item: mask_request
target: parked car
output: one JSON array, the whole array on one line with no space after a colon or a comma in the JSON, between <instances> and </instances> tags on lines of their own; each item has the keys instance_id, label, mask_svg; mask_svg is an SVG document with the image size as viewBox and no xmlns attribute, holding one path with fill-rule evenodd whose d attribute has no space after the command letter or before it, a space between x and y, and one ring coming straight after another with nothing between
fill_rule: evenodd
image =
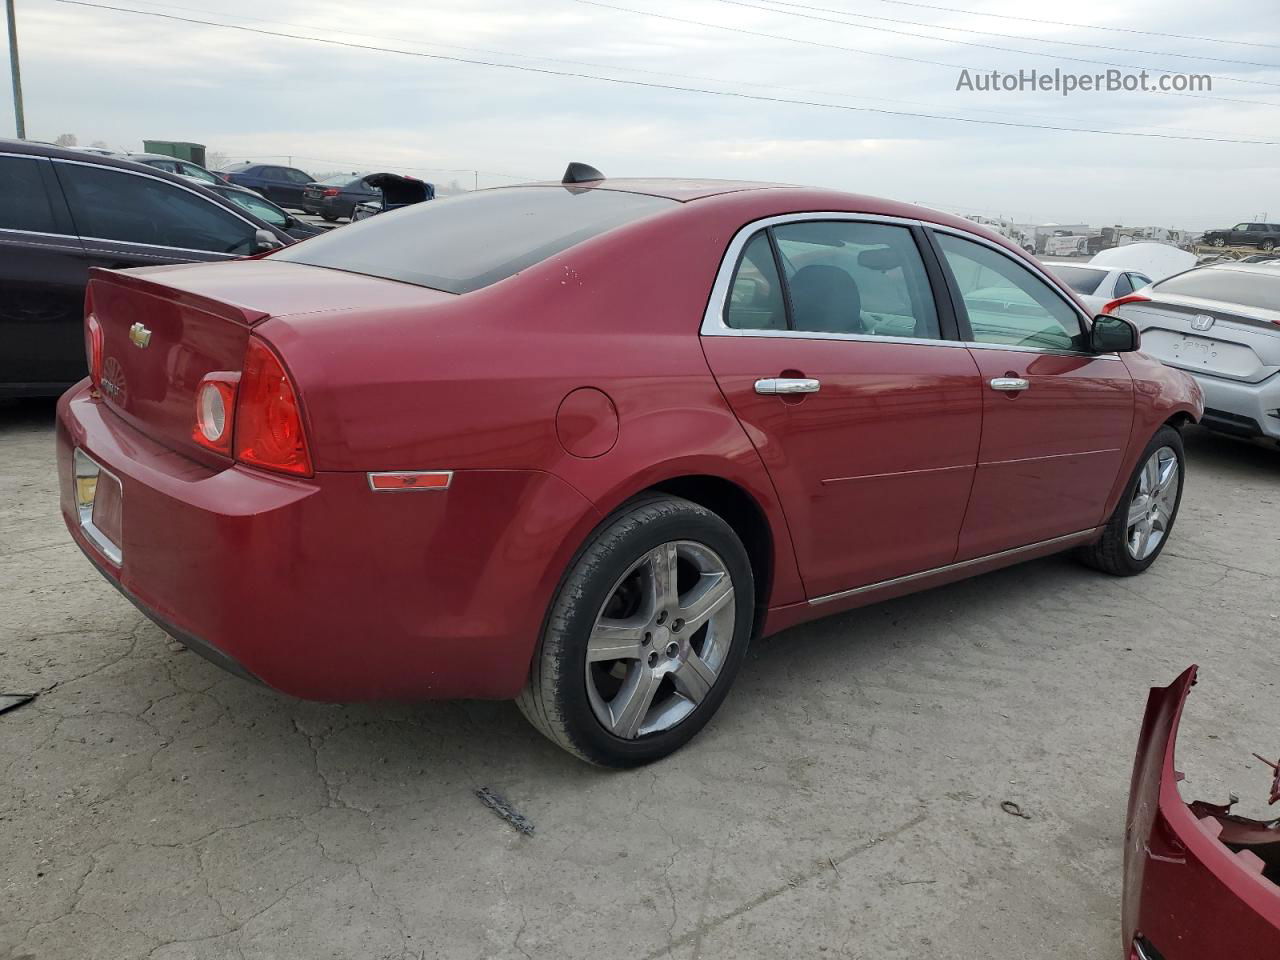
<instances>
[{"instance_id":1,"label":"parked car","mask_svg":"<svg viewBox=\"0 0 1280 960\"><path fill-rule=\"evenodd\" d=\"M1175 761L1175 742L1185 702L1196 680L1197 668L1193 665L1168 686L1151 689L1140 734L1132 776L1125 831L1122 931L1129 960L1206 960L1211 957L1238 960L1270 960L1280 955L1280 871L1280 827L1275 820L1259 821L1231 813L1234 796L1225 804L1183 800L1178 786L1183 777ZM1269 802L1280 800L1280 776L1272 776Z\"/></svg>"},{"instance_id":2,"label":"parked car","mask_svg":"<svg viewBox=\"0 0 1280 960\"><path fill-rule=\"evenodd\" d=\"M433 199L435 195L434 185L418 179L389 173L370 174L364 178L366 183L380 191L378 199L357 203L353 208L349 219L353 222L387 211Z\"/></svg>"},{"instance_id":3,"label":"parked car","mask_svg":"<svg viewBox=\"0 0 1280 960\"><path fill-rule=\"evenodd\" d=\"M366 182L366 176L358 173L334 175L307 185L303 192L302 209L309 214L318 215L330 222L343 218L349 218L355 205L364 202L381 201L381 192Z\"/></svg>"},{"instance_id":4,"label":"parked car","mask_svg":"<svg viewBox=\"0 0 1280 960\"><path fill-rule=\"evenodd\" d=\"M1115 269L1084 264L1051 262L1046 260L1045 266L1058 278L1070 286L1082 303L1096 314L1109 302L1119 297L1126 296L1150 283L1150 279L1140 272Z\"/></svg>"},{"instance_id":5,"label":"parked car","mask_svg":"<svg viewBox=\"0 0 1280 960\"><path fill-rule=\"evenodd\" d=\"M1205 398L1204 425L1229 434L1280 439L1280 324L1280 270L1266 264L1223 262L1191 269L1108 305L1107 312L1129 319L1141 329L1144 350L1170 366L1188 371L1201 385Z\"/></svg>"},{"instance_id":6,"label":"parked car","mask_svg":"<svg viewBox=\"0 0 1280 960\"><path fill-rule=\"evenodd\" d=\"M284 210L253 190L228 183L209 184L208 189L247 210L258 218L283 231L295 239L301 240L327 232L326 228L305 222Z\"/></svg>"},{"instance_id":7,"label":"parked car","mask_svg":"<svg viewBox=\"0 0 1280 960\"><path fill-rule=\"evenodd\" d=\"M192 179L208 185L222 184L226 182L224 178L191 161L165 155L144 153L126 155L129 160Z\"/></svg>"},{"instance_id":8,"label":"parked car","mask_svg":"<svg viewBox=\"0 0 1280 960\"><path fill-rule=\"evenodd\" d=\"M257 252L293 241L285 232L185 178L128 161L63 148L0 139L0 343L0 395L56 395L85 376L84 309L86 283L91 267L117 268L227 259Z\"/></svg>"},{"instance_id":9,"label":"parked car","mask_svg":"<svg viewBox=\"0 0 1280 960\"><path fill-rule=\"evenodd\" d=\"M721 705L753 639L813 618L1071 548L1111 575L1138 575L1157 559L1174 527L1185 470L1179 426L1202 415L1194 380L1136 352L1137 330L1118 316L1091 317L1066 288L1011 243L963 219L913 206L817 189L697 180L607 180L574 164L563 182L477 191L368 219L260 258L224 264L95 274L86 322L93 377L60 400L57 445L62 511L72 537L104 575L164 629L226 668L297 696L319 699L511 698L551 741L594 763L625 766L656 760L688 741ZM1017 293L1029 300L1019 312L991 307Z\"/></svg>"},{"instance_id":10,"label":"parked car","mask_svg":"<svg viewBox=\"0 0 1280 960\"><path fill-rule=\"evenodd\" d=\"M254 190L280 206L295 209L303 209L303 194L305 189L315 179L303 171L292 167L248 162L229 165L219 172L228 182Z\"/></svg>"},{"instance_id":11,"label":"parked car","mask_svg":"<svg viewBox=\"0 0 1280 960\"><path fill-rule=\"evenodd\" d=\"M1242 222L1229 229L1206 231L1203 236L1203 243L1218 247L1227 246L1258 246L1264 250L1272 250L1280 241L1280 224L1255 222Z\"/></svg>"}]
</instances>

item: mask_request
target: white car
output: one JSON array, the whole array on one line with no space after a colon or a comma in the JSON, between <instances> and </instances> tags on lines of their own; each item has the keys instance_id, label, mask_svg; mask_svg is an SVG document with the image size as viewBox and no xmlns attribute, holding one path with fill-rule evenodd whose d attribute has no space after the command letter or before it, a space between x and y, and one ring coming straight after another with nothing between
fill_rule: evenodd
<instances>
[{"instance_id":1,"label":"white car","mask_svg":"<svg viewBox=\"0 0 1280 960\"><path fill-rule=\"evenodd\" d=\"M1099 313L1106 304L1118 298L1128 295L1152 282L1151 278L1138 271L1079 263L1050 262L1043 263L1049 271L1072 288L1093 314Z\"/></svg>"}]
</instances>

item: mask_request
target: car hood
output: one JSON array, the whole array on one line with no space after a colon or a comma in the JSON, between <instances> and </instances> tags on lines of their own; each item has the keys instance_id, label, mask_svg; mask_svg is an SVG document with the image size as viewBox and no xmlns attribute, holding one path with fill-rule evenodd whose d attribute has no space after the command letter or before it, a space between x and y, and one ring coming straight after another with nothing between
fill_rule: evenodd
<instances>
[{"instance_id":1,"label":"car hood","mask_svg":"<svg viewBox=\"0 0 1280 960\"><path fill-rule=\"evenodd\" d=\"M1197 264L1195 255L1168 244L1156 242L1142 242L1115 247L1101 251L1090 259L1090 265L1140 272L1155 282L1191 268Z\"/></svg>"}]
</instances>

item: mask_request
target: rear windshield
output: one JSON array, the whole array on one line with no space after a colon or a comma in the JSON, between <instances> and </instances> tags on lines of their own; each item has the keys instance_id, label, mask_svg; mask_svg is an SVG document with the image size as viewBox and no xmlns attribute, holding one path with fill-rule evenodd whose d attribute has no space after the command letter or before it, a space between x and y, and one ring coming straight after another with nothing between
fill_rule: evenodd
<instances>
[{"instance_id":1,"label":"rear windshield","mask_svg":"<svg viewBox=\"0 0 1280 960\"><path fill-rule=\"evenodd\" d=\"M341 270L405 282L458 294L474 291L513 275L593 236L676 205L676 200L598 189L577 190L559 187L518 187L480 191L414 205L351 224L272 254L273 259Z\"/></svg>"},{"instance_id":2,"label":"rear windshield","mask_svg":"<svg viewBox=\"0 0 1280 960\"><path fill-rule=\"evenodd\" d=\"M1280 272L1273 276L1239 270L1222 270L1207 268L1193 270L1175 276L1156 284L1154 289L1158 292L1221 302L1275 311L1280 311Z\"/></svg>"},{"instance_id":3,"label":"rear windshield","mask_svg":"<svg viewBox=\"0 0 1280 960\"><path fill-rule=\"evenodd\" d=\"M1083 295L1093 295L1108 272L1076 266L1051 264L1049 268L1052 273L1067 284L1077 293Z\"/></svg>"}]
</instances>

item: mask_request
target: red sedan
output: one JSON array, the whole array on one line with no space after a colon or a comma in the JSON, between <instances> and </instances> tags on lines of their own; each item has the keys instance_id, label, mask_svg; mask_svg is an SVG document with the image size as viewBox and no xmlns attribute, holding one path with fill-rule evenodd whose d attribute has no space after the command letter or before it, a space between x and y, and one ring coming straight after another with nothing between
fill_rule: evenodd
<instances>
[{"instance_id":1,"label":"red sedan","mask_svg":"<svg viewBox=\"0 0 1280 960\"><path fill-rule=\"evenodd\" d=\"M95 272L87 295L86 336L92 374L59 403L58 454L63 512L72 536L108 579L167 631L225 667L301 698L512 698L546 736L590 762L629 766L664 756L695 735L722 702L752 639L810 619L1070 548L1112 575L1138 574L1157 558L1174 526L1184 475L1180 427L1203 413L1195 381L1137 352L1137 330L1119 317L1090 318L1071 293L1017 248L970 222L913 206L831 191L745 183L607 179L575 165L561 182L482 191L385 214L267 256L212 265Z\"/></svg>"}]
</instances>

